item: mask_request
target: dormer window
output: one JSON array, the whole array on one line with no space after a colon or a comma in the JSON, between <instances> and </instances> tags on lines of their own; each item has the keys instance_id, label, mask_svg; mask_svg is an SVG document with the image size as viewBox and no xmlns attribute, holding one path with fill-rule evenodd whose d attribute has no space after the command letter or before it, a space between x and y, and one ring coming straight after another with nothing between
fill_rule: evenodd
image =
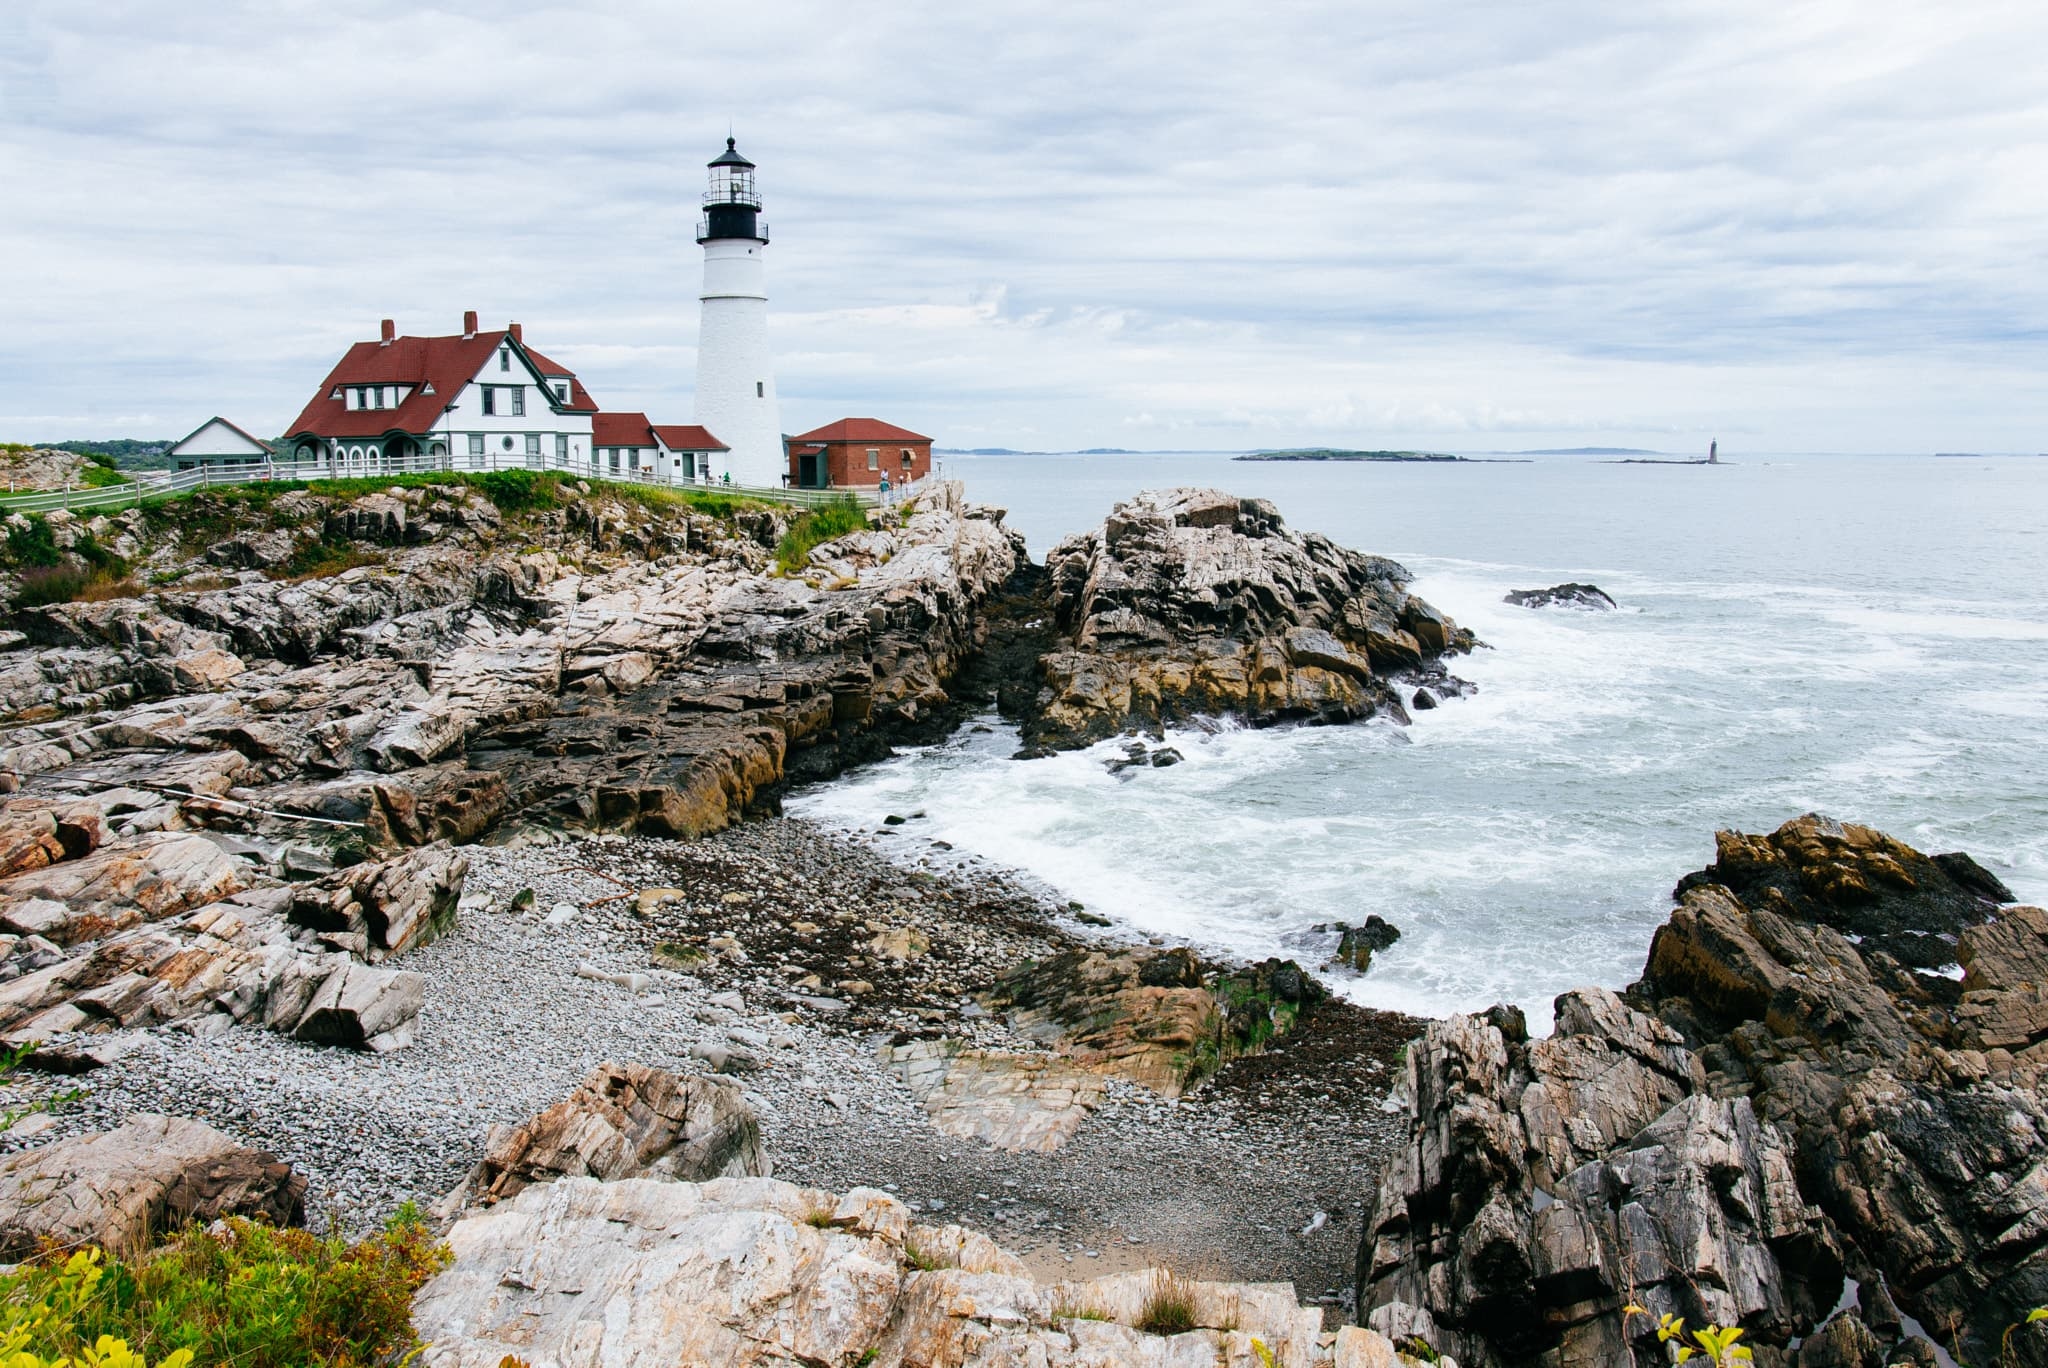
<instances>
[{"instance_id":1,"label":"dormer window","mask_svg":"<svg viewBox=\"0 0 2048 1368\"><path fill-rule=\"evenodd\" d=\"M569 385L565 382L558 382L555 387L557 398L563 401L567 400L569 396Z\"/></svg>"},{"instance_id":2,"label":"dormer window","mask_svg":"<svg viewBox=\"0 0 2048 1368\"><path fill-rule=\"evenodd\" d=\"M385 401L386 387L378 386L372 388L373 402L373 407L380 410L385 407Z\"/></svg>"},{"instance_id":3,"label":"dormer window","mask_svg":"<svg viewBox=\"0 0 2048 1368\"><path fill-rule=\"evenodd\" d=\"M356 387L354 391L354 408L360 410L367 407L366 390L362 387Z\"/></svg>"},{"instance_id":4,"label":"dormer window","mask_svg":"<svg viewBox=\"0 0 2048 1368\"><path fill-rule=\"evenodd\" d=\"M420 390L423 395L432 396L437 392L431 382L425 382Z\"/></svg>"}]
</instances>

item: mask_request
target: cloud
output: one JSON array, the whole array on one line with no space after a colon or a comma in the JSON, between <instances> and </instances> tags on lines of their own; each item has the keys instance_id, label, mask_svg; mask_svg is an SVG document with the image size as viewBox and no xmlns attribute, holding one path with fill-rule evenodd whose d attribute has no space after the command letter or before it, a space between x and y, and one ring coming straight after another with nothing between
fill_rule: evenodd
<instances>
[{"instance_id":1,"label":"cloud","mask_svg":"<svg viewBox=\"0 0 2048 1368\"><path fill-rule=\"evenodd\" d=\"M1295 441L1693 439L1745 427L1765 446L1889 449L2039 447L2048 281L2034 268L2048 207L2048 96L2020 54L2043 50L2048 18L2036 5L1669 4L1503 3L1243 6L664 4L154 4L17 2L0 21L0 258L9 263L0 351L0 427L22 437L181 433L215 410L262 430L286 422L339 351L392 315L409 331L450 330L464 308L522 322L609 405L687 417L696 319L695 196L728 121L763 170L779 382L791 431L849 412L882 414L964 444L1098 444L1146 431L1194 445Z\"/></svg>"}]
</instances>

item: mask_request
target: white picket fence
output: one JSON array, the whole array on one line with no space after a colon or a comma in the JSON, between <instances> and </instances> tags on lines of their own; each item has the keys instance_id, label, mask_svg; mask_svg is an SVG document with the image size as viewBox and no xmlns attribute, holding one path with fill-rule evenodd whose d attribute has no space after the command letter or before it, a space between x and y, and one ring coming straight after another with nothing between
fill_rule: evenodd
<instances>
[{"instance_id":1,"label":"white picket fence","mask_svg":"<svg viewBox=\"0 0 2048 1368\"><path fill-rule=\"evenodd\" d=\"M145 501L178 496L204 487L277 481L372 480L395 475L442 474L477 474L501 470L523 470L600 483L636 484L726 494L806 508L851 498L867 508L883 504L879 490L860 488L808 489L748 486L669 479L650 470L592 473L582 467L491 453L481 459L465 456L458 465L449 457L419 456L382 461L376 470L351 469L346 463L277 461L247 464L202 466L175 472L134 471L126 484L0 495L0 513L64 510L102 510L132 507ZM926 480L890 490L889 504L916 496Z\"/></svg>"}]
</instances>

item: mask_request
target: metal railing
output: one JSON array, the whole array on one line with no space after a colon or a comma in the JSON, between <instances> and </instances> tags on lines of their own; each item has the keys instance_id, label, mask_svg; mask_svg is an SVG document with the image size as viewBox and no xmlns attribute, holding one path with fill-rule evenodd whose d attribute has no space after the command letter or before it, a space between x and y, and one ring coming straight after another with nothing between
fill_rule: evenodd
<instances>
[{"instance_id":1,"label":"metal railing","mask_svg":"<svg viewBox=\"0 0 2048 1368\"><path fill-rule=\"evenodd\" d=\"M487 453L481 457L420 455L378 459L370 469L365 463L275 460L261 463L206 465L174 472L134 472L127 483L0 496L0 513L99 510L132 507L145 501L182 495L207 487L269 482L309 482L319 480L373 480L402 475L466 475L515 470L554 474L563 478L720 494L809 508L850 498L868 508L884 502L877 489L842 487L820 489L752 486L674 478L649 470L593 471L585 464L513 453ZM891 489L890 505L915 496L930 479Z\"/></svg>"}]
</instances>

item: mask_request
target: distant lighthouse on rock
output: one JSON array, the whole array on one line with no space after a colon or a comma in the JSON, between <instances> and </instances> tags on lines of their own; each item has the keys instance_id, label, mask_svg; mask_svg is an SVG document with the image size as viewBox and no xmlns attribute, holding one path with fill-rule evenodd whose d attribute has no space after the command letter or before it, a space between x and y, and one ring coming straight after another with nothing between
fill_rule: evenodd
<instances>
[{"instance_id":1,"label":"distant lighthouse on rock","mask_svg":"<svg viewBox=\"0 0 2048 1368\"><path fill-rule=\"evenodd\" d=\"M767 336L767 301L764 254L769 239L755 179L755 165L738 152L730 136L723 152L709 163L709 183L696 240L705 249L695 399L697 422L729 446L727 465L734 483L768 487L780 485L786 463Z\"/></svg>"}]
</instances>

